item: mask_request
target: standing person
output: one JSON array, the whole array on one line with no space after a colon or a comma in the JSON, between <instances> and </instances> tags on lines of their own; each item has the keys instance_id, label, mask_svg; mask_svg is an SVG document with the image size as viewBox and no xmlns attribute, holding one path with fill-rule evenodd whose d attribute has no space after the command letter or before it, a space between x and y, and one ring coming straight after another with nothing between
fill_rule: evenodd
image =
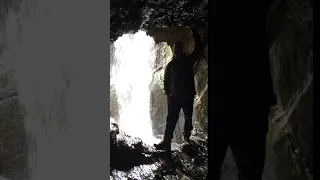
<instances>
[{"instance_id":1,"label":"standing person","mask_svg":"<svg viewBox=\"0 0 320 180\"><path fill-rule=\"evenodd\" d=\"M214 27L212 35L212 54L208 57L212 57L212 66L210 80L213 84L212 91L209 96L212 107L209 117L213 125L211 130L212 134L209 138L211 154L209 158L211 159L213 171L213 179L217 180L220 179L220 170L228 147L230 147L238 169L238 176L239 180L261 180L263 172L265 160L266 137L268 130L268 120L270 107L276 104L276 98L273 87L269 64L269 51L267 34L266 19L267 11L271 3L250 0L244 1L229 0L227 1L214 1L210 18L213 18Z\"/></svg>"},{"instance_id":2,"label":"standing person","mask_svg":"<svg viewBox=\"0 0 320 180\"><path fill-rule=\"evenodd\" d=\"M196 61L199 60L203 49L200 37L195 28L192 28L195 45L195 48L192 54L188 55L184 54L183 49L183 44L179 41L175 42L174 47L174 56L172 60L168 64L165 70L164 81L164 90L167 97L168 109L168 113L166 123L166 127L163 140L159 144L155 144L156 150L164 150L171 151L171 142L176 125L179 118L180 110L182 109L184 113L185 122L184 129L184 138L185 142L189 143L190 141L191 132L193 128L192 121L194 98L196 94L195 88L194 77L195 73L193 68Z\"/></svg>"}]
</instances>

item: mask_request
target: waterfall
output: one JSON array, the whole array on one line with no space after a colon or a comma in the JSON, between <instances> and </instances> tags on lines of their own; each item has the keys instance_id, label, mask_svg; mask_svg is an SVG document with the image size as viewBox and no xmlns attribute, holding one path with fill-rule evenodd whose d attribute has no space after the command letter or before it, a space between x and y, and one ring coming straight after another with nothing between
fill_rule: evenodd
<instances>
[{"instance_id":1,"label":"waterfall","mask_svg":"<svg viewBox=\"0 0 320 180\"><path fill-rule=\"evenodd\" d=\"M118 40L114 42L115 50L115 57L114 64L111 68L111 83L115 88L120 109L120 113L119 126L120 130L131 136L141 138L143 142L151 145L157 141L153 134L152 123L150 116L150 99L155 59L156 59L156 46L154 40L143 31L139 31L135 34L126 34L118 38Z\"/></svg>"}]
</instances>

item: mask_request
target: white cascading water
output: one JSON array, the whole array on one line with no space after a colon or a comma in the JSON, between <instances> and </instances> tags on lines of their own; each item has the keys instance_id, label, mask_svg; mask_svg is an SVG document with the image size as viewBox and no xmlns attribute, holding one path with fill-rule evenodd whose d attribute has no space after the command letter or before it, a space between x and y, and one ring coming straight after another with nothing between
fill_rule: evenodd
<instances>
[{"instance_id":1,"label":"white cascading water","mask_svg":"<svg viewBox=\"0 0 320 180\"><path fill-rule=\"evenodd\" d=\"M110 167L109 114L109 56L109 22L108 1L94 1L62 0L23 0L20 6L20 10L17 14L10 12L7 18L6 40L9 46L4 53L5 61L15 70L15 78L17 83L20 103L24 108L26 113L24 120L25 127L33 143L29 143L29 164L31 172L28 179L35 180L73 180L106 179L110 178Z\"/></svg>"},{"instance_id":2,"label":"white cascading water","mask_svg":"<svg viewBox=\"0 0 320 180\"><path fill-rule=\"evenodd\" d=\"M152 37L146 35L145 31L139 31L135 34L126 34L120 37L114 42L115 50L115 63L111 70L111 84L115 87L119 105L120 107L120 113L119 126L120 130L131 136L141 138L143 142L150 145L159 141L153 136L152 122L150 116L150 103L151 85L153 76L154 64L156 57L156 46Z\"/></svg>"}]
</instances>

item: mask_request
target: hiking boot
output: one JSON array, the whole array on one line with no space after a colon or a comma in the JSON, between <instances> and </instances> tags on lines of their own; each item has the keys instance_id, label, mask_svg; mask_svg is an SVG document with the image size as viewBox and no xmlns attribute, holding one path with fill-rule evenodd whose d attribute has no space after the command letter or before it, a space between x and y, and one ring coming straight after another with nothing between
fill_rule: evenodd
<instances>
[{"instance_id":1,"label":"hiking boot","mask_svg":"<svg viewBox=\"0 0 320 180\"><path fill-rule=\"evenodd\" d=\"M162 141L158 144L156 144L154 145L157 151L158 150L162 150L171 151L171 142L165 141L164 140Z\"/></svg>"},{"instance_id":2,"label":"hiking boot","mask_svg":"<svg viewBox=\"0 0 320 180\"><path fill-rule=\"evenodd\" d=\"M188 144L190 144L190 136L184 135L184 142Z\"/></svg>"}]
</instances>

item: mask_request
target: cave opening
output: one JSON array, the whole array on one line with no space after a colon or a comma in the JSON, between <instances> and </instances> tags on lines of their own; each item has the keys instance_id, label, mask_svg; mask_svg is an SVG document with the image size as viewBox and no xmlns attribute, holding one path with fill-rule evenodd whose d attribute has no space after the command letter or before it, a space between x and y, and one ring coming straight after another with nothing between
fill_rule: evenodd
<instances>
[{"instance_id":1,"label":"cave opening","mask_svg":"<svg viewBox=\"0 0 320 180\"><path fill-rule=\"evenodd\" d=\"M153 129L153 123L158 123L152 121L151 113L152 109L151 100L151 93L155 83L160 82L153 78L156 70L157 48L158 47L153 38L149 36L143 31L139 31L134 33L125 34L118 38L112 45L114 51L111 52L110 80L111 88L111 97L116 98L115 104L118 108L117 112L111 114L111 116L116 113L116 117L111 117L117 121L120 131L131 136L140 138L145 143L151 145L160 141ZM111 112L115 109L111 104Z\"/></svg>"},{"instance_id":2,"label":"cave opening","mask_svg":"<svg viewBox=\"0 0 320 180\"><path fill-rule=\"evenodd\" d=\"M200 177L205 177L207 173L207 147L206 143L207 133L202 130L205 129L206 118L200 116L206 114L202 108L206 104L207 82L207 70L203 64L196 72L194 79L198 91L195 100L192 120L194 127L191 139L191 144L183 143L184 120L184 111L180 111L179 118L174 131L172 142L173 156L169 158L166 152L156 151L151 147L162 139L166 128L167 110L167 98L164 92L164 76L166 67L173 57L173 44L177 41L183 41L184 47L184 53L189 54L194 51L194 40L192 36L192 32L187 28L163 28L146 31L137 31L133 33L124 34L112 43L110 47L110 109L111 157L111 171L112 177L117 178L131 177L138 174L140 179L153 179L157 176L163 176L172 179L176 178L166 173L158 172L158 170L164 168L169 164L177 165L184 161L189 161L191 157L203 161L197 166L191 166L199 170L193 170L189 173L195 173Z\"/></svg>"},{"instance_id":3,"label":"cave opening","mask_svg":"<svg viewBox=\"0 0 320 180\"><path fill-rule=\"evenodd\" d=\"M124 34L111 44L110 51L111 58L110 67L110 115L119 127L120 133L139 138L146 144L152 145L158 142L162 139L166 124L167 108L166 98L163 88L163 82L166 65L172 60L173 54L172 46L175 41L184 39L184 53L189 54L194 50L194 42L192 38L192 34L189 29L173 28L166 28L164 29L154 29L148 32L140 31L133 33ZM206 90L206 73L198 71L195 76L195 81L198 91L194 107L193 120L195 126L193 133L196 137L206 138L206 134L204 131L206 124L200 120L206 118L197 118L203 114L201 111L201 99ZM177 145L183 143L184 114L181 110L175 130L172 142ZM170 34L169 32L175 32Z\"/></svg>"}]
</instances>

